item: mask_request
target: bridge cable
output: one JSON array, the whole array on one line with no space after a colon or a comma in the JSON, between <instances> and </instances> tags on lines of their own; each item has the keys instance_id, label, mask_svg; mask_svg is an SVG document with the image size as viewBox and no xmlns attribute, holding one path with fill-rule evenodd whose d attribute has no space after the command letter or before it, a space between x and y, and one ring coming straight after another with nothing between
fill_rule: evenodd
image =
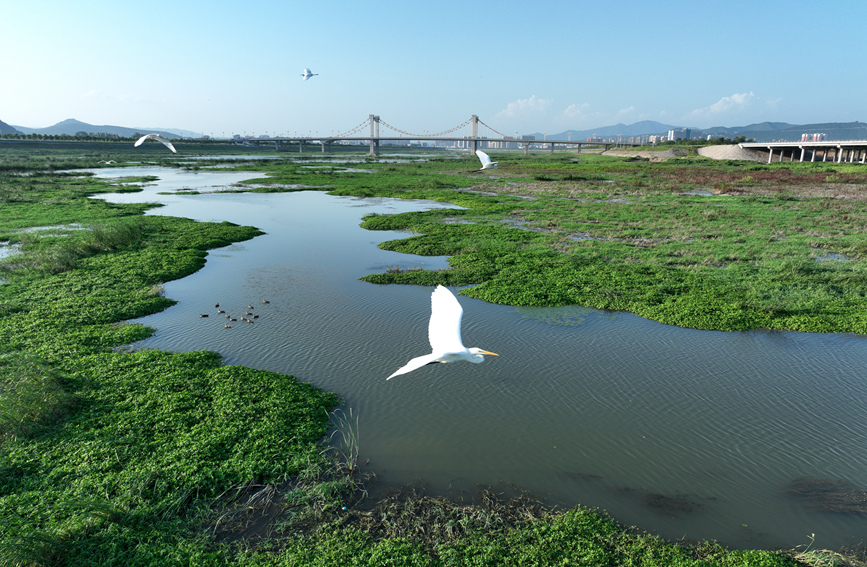
<instances>
[{"instance_id":1,"label":"bridge cable","mask_svg":"<svg viewBox=\"0 0 867 567\"><path fill-rule=\"evenodd\" d=\"M479 123L483 125L493 132L503 137L504 138L508 138L511 137L498 131L488 125L481 120L479 120Z\"/></svg>"},{"instance_id":2,"label":"bridge cable","mask_svg":"<svg viewBox=\"0 0 867 567\"><path fill-rule=\"evenodd\" d=\"M379 123L389 129L396 132L409 136L422 138L442 136L454 132L467 125L472 121L472 117L466 121L448 130L442 132L431 134L416 134L410 133L392 126L380 119Z\"/></svg>"},{"instance_id":3,"label":"bridge cable","mask_svg":"<svg viewBox=\"0 0 867 567\"><path fill-rule=\"evenodd\" d=\"M368 126L370 122L370 118L367 118L366 120L354 128L344 133L340 134L335 137L339 138L348 137L358 132L364 128L364 127Z\"/></svg>"}]
</instances>

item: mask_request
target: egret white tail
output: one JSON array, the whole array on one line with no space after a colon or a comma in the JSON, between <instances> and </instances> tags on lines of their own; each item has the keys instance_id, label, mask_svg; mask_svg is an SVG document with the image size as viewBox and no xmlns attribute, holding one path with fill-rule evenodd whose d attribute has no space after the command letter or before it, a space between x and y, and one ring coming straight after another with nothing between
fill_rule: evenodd
<instances>
[{"instance_id":1,"label":"egret white tail","mask_svg":"<svg viewBox=\"0 0 867 567\"><path fill-rule=\"evenodd\" d=\"M408 373L428 364L461 361L480 363L484 360L484 355L500 356L495 353L480 349L475 347L467 348L463 346L460 329L463 310L457 299L451 291L439 284L431 294L431 316L428 329L429 341L433 353L414 358L387 378L387 380L399 375Z\"/></svg>"}]
</instances>

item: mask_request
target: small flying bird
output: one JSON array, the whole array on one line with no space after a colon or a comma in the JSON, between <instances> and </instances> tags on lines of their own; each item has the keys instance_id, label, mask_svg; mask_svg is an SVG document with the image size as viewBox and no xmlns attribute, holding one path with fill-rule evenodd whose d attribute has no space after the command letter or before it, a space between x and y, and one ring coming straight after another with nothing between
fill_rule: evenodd
<instances>
[{"instance_id":1,"label":"small flying bird","mask_svg":"<svg viewBox=\"0 0 867 567\"><path fill-rule=\"evenodd\" d=\"M462 345L460 328L463 310L457 299L451 291L439 284L431 295L431 316L428 329L429 340L433 353L414 358L387 378L390 379L396 376L410 372L428 364L461 361L480 363L484 360L484 355L500 356L498 354L480 349L475 347L467 348Z\"/></svg>"},{"instance_id":2,"label":"small flying bird","mask_svg":"<svg viewBox=\"0 0 867 567\"><path fill-rule=\"evenodd\" d=\"M489 156L484 152L480 150L476 150L475 153L479 157L482 166L480 170L491 169L498 169L498 162L492 162Z\"/></svg>"},{"instance_id":3,"label":"small flying bird","mask_svg":"<svg viewBox=\"0 0 867 567\"><path fill-rule=\"evenodd\" d=\"M305 68L303 74L302 72L301 76L305 81L309 80L312 76L317 76L318 74L313 74L309 68Z\"/></svg>"},{"instance_id":4,"label":"small flying bird","mask_svg":"<svg viewBox=\"0 0 867 567\"><path fill-rule=\"evenodd\" d=\"M137 140L134 144L135 147L137 147L144 143L148 139L153 139L159 141L172 151L173 153L177 153L177 152L173 145L168 140L157 133L151 133L143 136Z\"/></svg>"},{"instance_id":5,"label":"small flying bird","mask_svg":"<svg viewBox=\"0 0 867 567\"><path fill-rule=\"evenodd\" d=\"M101 160L99 163L108 165L116 163L114 160Z\"/></svg>"}]
</instances>

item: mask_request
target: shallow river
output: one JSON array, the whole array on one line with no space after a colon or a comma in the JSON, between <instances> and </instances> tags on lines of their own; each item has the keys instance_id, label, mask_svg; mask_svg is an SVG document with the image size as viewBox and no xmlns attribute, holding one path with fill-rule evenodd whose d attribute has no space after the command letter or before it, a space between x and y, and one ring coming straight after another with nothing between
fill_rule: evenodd
<instances>
[{"instance_id":1,"label":"shallow river","mask_svg":"<svg viewBox=\"0 0 867 567\"><path fill-rule=\"evenodd\" d=\"M167 204L150 213L254 225L267 235L210 252L205 268L185 279L165 284L166 295L179 303L161 313L136 321L157 328L155 336L135 346L181 351L205 349L221 352L226 362L291 374L339 394L359 417L360 458L377 474L379 488L422 481L430 492L472 498L479 484L517 485L564 507L579 504L606 509L614 518L671 539L713 539L735 547L792 547L809 542L808 534L816 533L816 546L834 548L859 542L867 533L867 515L822 511L788 491L798 478L844 480L867 489L867 339L858 336L772 332L705 332L663 325L633 315L578 308L513 308L459 297L464 309L463 342L501 354L480 364L432 365L386 382L385 378L410 358L429 352L427 333L431 287L366 284L356 278L394 266L436 269L448 266L444 258L419 257L378 250L377 243L407 234L366 231L358 226L361 216L449 206L431 202L333 197L323 193L156 195L156 191L218 187L261 174L188 172L156 168L97 170L99 176L154 174L161 180L141 193L102 196L114 202L147 201ZM260 316L254 324L235 323L228 330L213 306L216 302L237 317L249 303Z\"/></svg>"}]
</instances>

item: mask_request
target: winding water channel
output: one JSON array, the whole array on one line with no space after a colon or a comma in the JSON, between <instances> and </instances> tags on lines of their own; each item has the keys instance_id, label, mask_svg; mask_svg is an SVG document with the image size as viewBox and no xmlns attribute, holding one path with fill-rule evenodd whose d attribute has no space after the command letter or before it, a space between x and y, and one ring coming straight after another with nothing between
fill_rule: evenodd
<instances>
[{"instance_id":1,"label":"winding water channel","mask_svg":"<svg viewBox=\"0 0 867 567\"><path fill-rule=\"evenodd\" d=\"M359 417L360 458L376 473L380 487L423 481L432 493L472 497L478 484L518 485L563 506L579 504L605 509L615 518L670 539L713 539L735 547L795 547L816 534L816 546L831 548L855 544L867 534L867 515L820 510L789 491L798 479L844 480L867 489L867 339L851 335L768 332L705 332L662 325L633 315L578 308L513 308L459 297L464 307L464 343L502 354L481 364L433 365L386 382L385 378L410 358L426 352L431 287L366 284L356 278L392 266L446 268L446 258L419 257L379 250L376 243L406 235L362 230L358 225L363 215L450 206L431 202L333 197L323 193L156 195L182 188L205 190L259 175L150 168L97 170L98 176L157 175L161 180L141 193L101 195L112 202L160 202L166 205L149 213L257 226L267 235L210 252L205 268L187 278L166 284L166 295L179 303L161 313L136 321L157 328L155 335L135 346L180 351L207 349L222 353L226 362L291 374L341 395ZM255 324L234 323L228 330L214 308L216 301L233 316L254 305Z\"/></svg>"}]
</instances>

